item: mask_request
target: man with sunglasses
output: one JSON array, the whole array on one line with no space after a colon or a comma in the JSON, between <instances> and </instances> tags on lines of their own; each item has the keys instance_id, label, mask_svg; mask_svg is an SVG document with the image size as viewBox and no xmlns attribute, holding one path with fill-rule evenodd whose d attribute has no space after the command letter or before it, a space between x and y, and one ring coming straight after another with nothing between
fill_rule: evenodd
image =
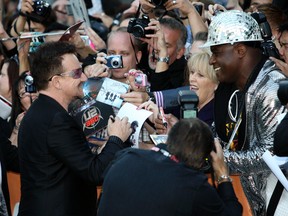
<instances>
[{"instance_id":1,"label":"man with sunglasses","mask_svg":"<svg viewBox=\"0 0 288 216\"><path fill-rule=\"evenodd\" d=\"M132 132L127 118L120 119L116 116L115 121L109 120L108 125L109 138L105 147L99 155L91 153L82 130L68 113L68 106L74 99L83 97L82 86L87 79L86 75L82 72L81 65L76 56L76 51L75 46L67 42L47 42L38 48L33 56L33 60L31 66L31 73L34 78L36 87L39 91L39 97L32 105L25 115L21 123L19 131L19 154L21 174L21 199L19 211L19 215L96 215L96 207L97 197L96 186L100 184L103 171L112 159L117 151L126 147L124 143Z\"/></svg>"}]
</instances>

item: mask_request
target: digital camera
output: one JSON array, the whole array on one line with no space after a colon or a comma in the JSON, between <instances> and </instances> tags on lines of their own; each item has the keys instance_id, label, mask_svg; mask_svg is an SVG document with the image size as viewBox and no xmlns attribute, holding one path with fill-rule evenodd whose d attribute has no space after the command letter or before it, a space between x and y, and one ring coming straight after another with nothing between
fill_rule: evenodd
<instances>
[{"instance_id":1,"label":"digital camera","mask_svg":"<svg viewBox=\"0 0 288 216\"><path fill-rule=\"evenodd\" d=\"M123 68L123 64L122 57L121 55L112 55L105 57L105 58L107 62L106 66L113 69L122 68Z\"/></svg>"},{"instance_id":2,"label":"digital camera","mask_svg":"<svg viewBox=\"0 0 288 216\"><path fill-rule=\"evenodd\" d=\"M41 22L42 22L49 17L51 12L51 8L50 4L43 0L34 0L34 2L33 7L34 11L28 14L27 13L27 17L31 19L32 21Z\"/></svg>"},{"instance_id":3,"label":"digital camera","mask_svg":"<svg viewBox=\"0 0 288 216\"><path fill-rule=\"evenodd\" d=\"M278 59L280 59L280 55L278 50L275 44L272 39L272 31L270 25L267 20L265 14L262 12L255 12L250 15L257 21L257 22L260 28L260 31L263 38L263 42L261 43L261 47L263 51L263 54L269 57L271 56L274 57Z\"/></svg>"},{"instance_id":4,"label":"digital camera","mask_svg":"<svg viewBox=\"0 0 288 216\"><path fill-rule=\"evenodd\" d=\"M152 30L145 30L145 27L147 27L150 21L149 17L145 15L142 15L142 18L131 18L128 24L127 32L130 33L131 33L137 38L145 38L145 35L148 34L152 34L155 32Z\"/></svg>"},{"instance_id":5,"label":"digital camera","mask_svg":"<svg viewBox=\"0 0 288 216\"><path fill-rule=\"evenodd\" d=\"M29 74L27 74L24 80L25 86L25 92L31 93L35 93L36 92L36 88L34 84L34 78Z\"/></svg>"},{"instance_id":6,"label":"digital camera","mask_svg":"<svg viewBox=\"0 0 288 216\"><path fill-rule=\"evenodd\" d=\"M194 6L196 10L199 14L201 17L202 14L203 6L201 5L194 4Z\"/></svg>"},{"instance_id":7,"label":"digital camera","mask_svg":"<svg viewBox=\"0 0 288 216\"><path fill-rule=\"evenodd\" d=\"M136 73L135 76L135 85L141 87L145 87L149 84L148 83L147 75L142 73Z\"/></svg>"},{"instance_id":8,"label":"digital camera","mask_svg":"<svg viewBox=\"0 0 288 216\"><path fill-rule=\"evenodd\" d=\"M166 0L153 0L150 2L156 6L162 6L168 1Z\"/></svg>"}]
</instances>

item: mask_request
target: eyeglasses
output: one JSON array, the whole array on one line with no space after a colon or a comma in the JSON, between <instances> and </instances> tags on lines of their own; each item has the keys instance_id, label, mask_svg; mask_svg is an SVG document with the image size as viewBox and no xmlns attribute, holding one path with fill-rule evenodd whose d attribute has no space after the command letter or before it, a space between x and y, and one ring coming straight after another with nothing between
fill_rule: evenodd
<instances>
[{"instance_id":1,"label":"eyeglasses","mask_svg":"<svg viewBox=\"0 0 288 216\"><path fill-rule=\"evenodd\" d=\"M74 79L79 79L81 76L83 72L82 68L83 67L79 68L73 70L69 72L59 73L61 74L56 74L52 76L47 80L50 81L51 81L54 76L65 76L72 77Z\"/></svg>"}]
</instances>

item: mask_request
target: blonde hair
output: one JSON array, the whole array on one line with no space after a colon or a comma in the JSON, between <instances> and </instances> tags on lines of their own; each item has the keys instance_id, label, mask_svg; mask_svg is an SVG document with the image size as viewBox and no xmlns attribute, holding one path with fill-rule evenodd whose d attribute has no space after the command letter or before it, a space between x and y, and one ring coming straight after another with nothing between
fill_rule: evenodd
<instances>
[{"instance_id":1,"label":"blonde hair","mask_svg":"<svg viewBox=\"0 0 288 216\"><path fill-rule=\"evenodd\" d=\"M200 72L203 76L209 79L213 82L217 84L218 82L215 71L212 65L209 64L210 55L206 52L202 52L200 53L196 53L191 56L188 60L187 65L187 74L189 78L189 74L193 71L196 72Z\"/></svg>"}]
</instances>

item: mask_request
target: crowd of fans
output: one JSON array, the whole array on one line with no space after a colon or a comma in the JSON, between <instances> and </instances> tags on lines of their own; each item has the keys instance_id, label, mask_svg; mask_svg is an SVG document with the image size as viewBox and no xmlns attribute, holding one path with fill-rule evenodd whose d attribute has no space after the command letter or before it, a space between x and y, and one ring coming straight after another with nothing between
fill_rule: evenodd
<instances>
[{"instance_id":1,"label":"crowd of fans","mask_svg":"<svg viewBox=\"0 0 288 216\"><path fill-rule=\"evenodd\" d=\"M23 0L15 1L0 0L0 118L0 215L11 216L7 171L19 172L21 179L21 197L18 215L176 215L285 215L287 198L287 191L275 194L273 199L265 192L268 184L271 191L271 171L261 157L266 150L278 156L287 157L286 131L287 115L281 120L287 112L286 104L277 97L279 83L288 77L288 2L279 0L107 0L90 0L76 1L86 5L88 21L84 22L76 31L64 32L78 21L72 7L73 1L63 0ZM94 77L107 78L129 85L129 92L120 95L124 103L132 103L140 109L145 109L154 113L145 122L141 130L138 149L133 148L129 139L133 130L129 121L130 112L122 120L117 116L118 108L112 107L115 115L110 118L106 127L91 137L86 136L69 112L70 104L83 97L83 84ZM197 112L197 118L183 119L183 108L179 100L179 92L192 92L197 99L194 107ZM168 135L166 144L155 145L150 138L151 134ZM109 57L121 55L120 67L111 65ZM249 208L238 197L237 190L244 190ZM240 178L241 188L233 188L232 176ZM101 197L97 199L96 188L102 186ZM140 75L140 83L135 78Z\"/></svg>"}]
</instances>

